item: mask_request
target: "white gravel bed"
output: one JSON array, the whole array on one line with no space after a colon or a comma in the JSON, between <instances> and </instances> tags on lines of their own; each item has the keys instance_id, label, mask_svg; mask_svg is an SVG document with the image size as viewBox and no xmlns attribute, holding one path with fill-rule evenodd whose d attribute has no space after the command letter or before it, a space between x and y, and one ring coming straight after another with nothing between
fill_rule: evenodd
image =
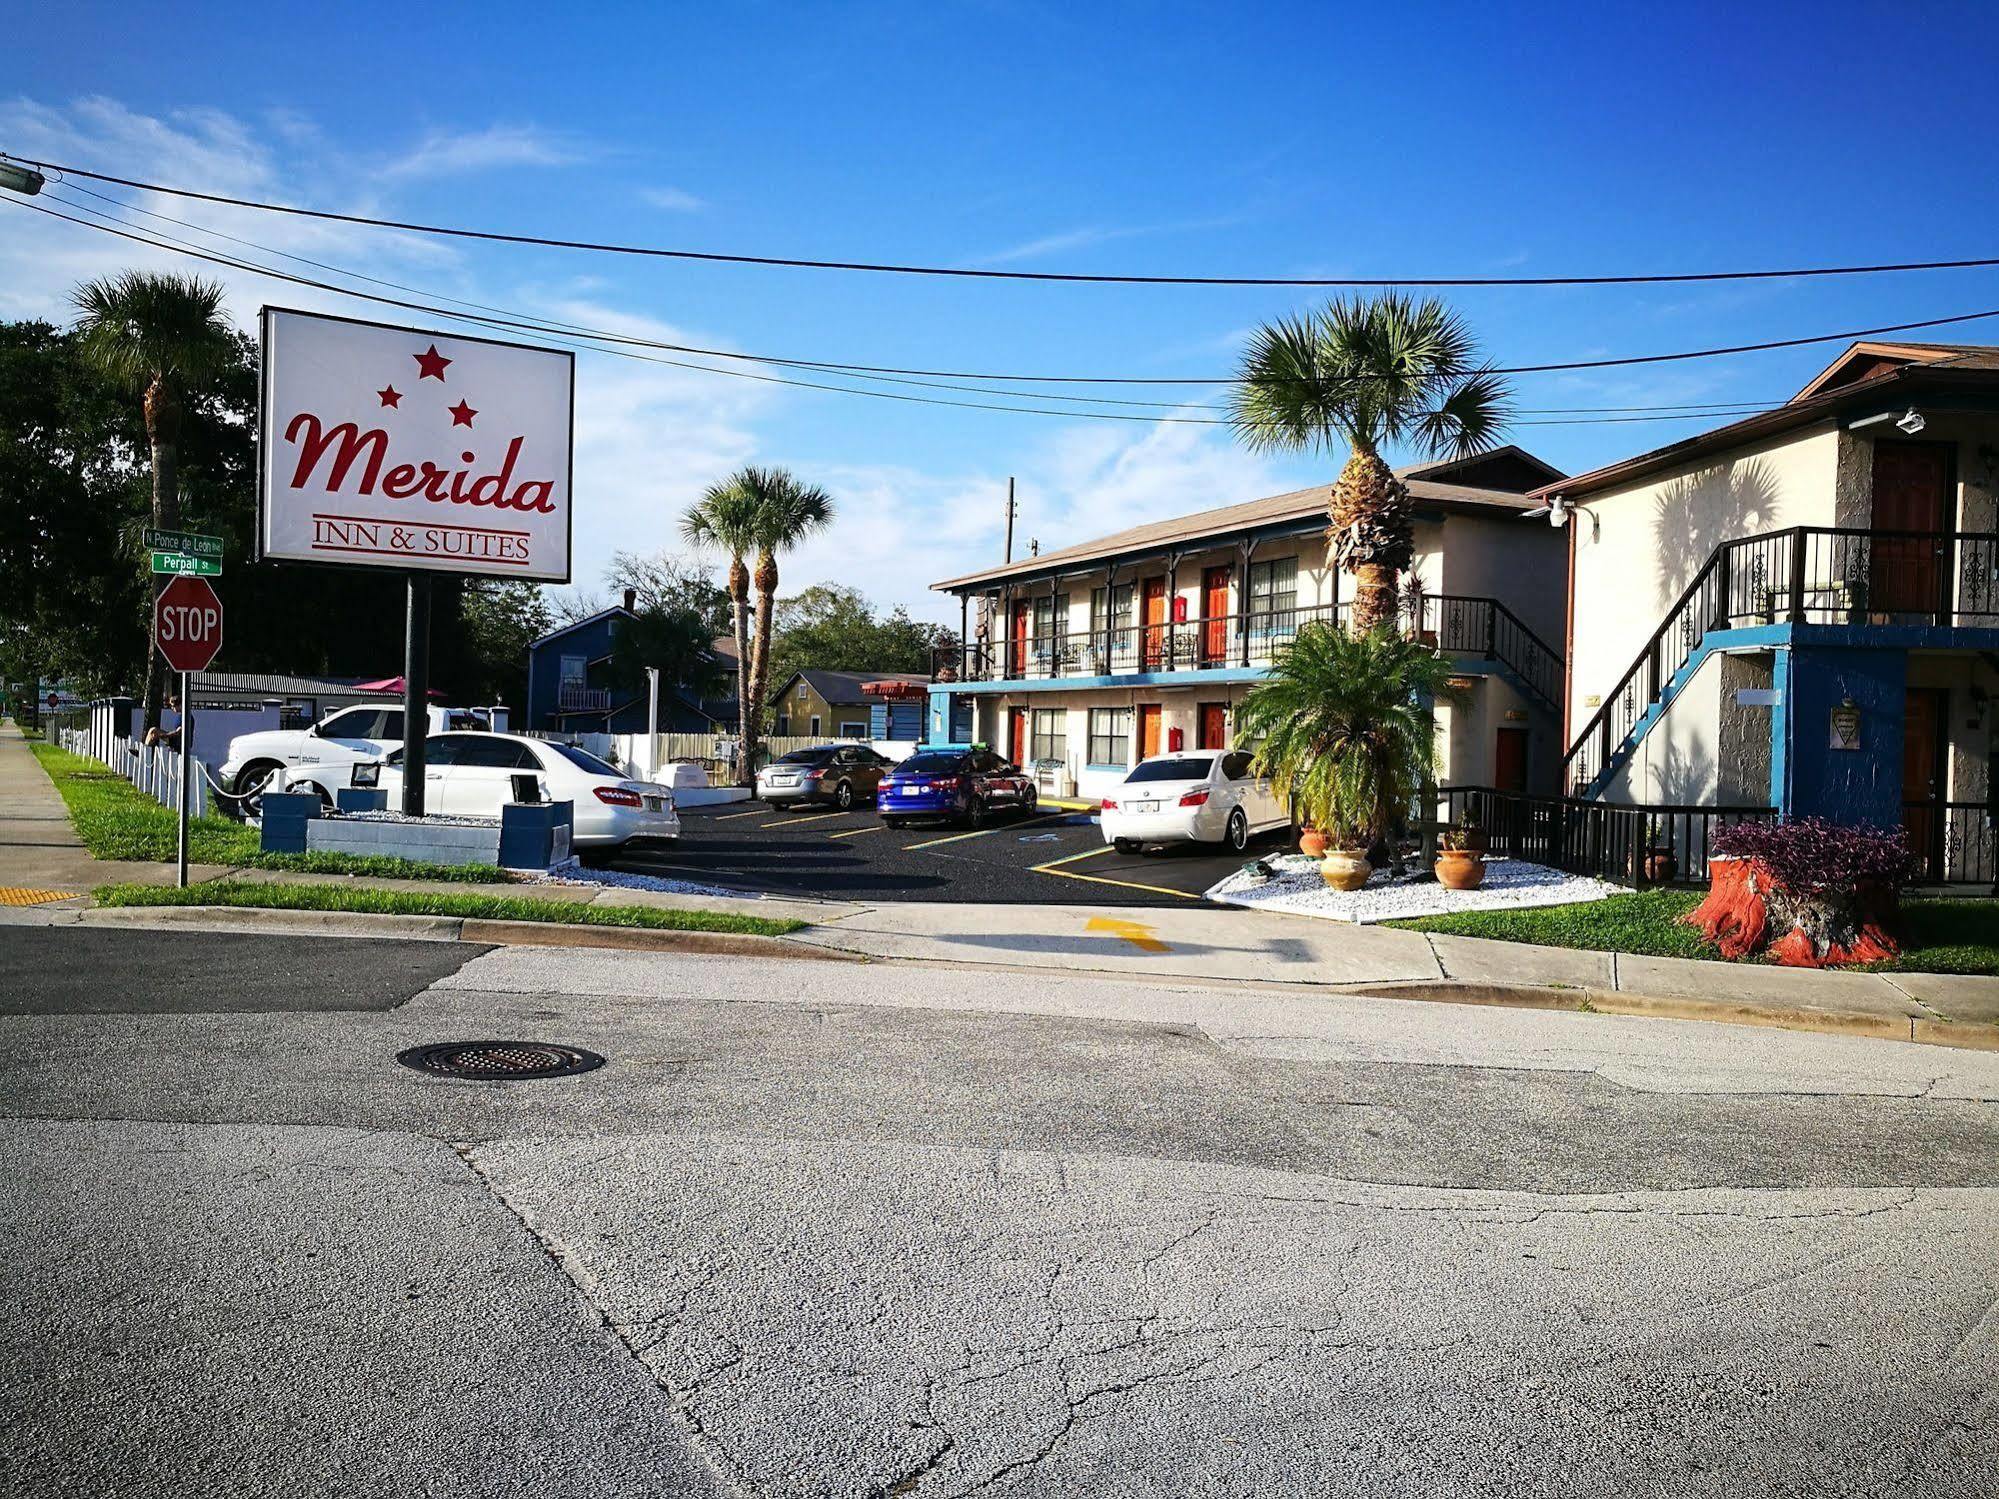
<instances>
[{"instance_id":1,"label":"white gravel bed","mask_svg":"<svg viewBox=\"0 0 1999 1499\"><path fill-rule=\"evenodd\" d=\"M499 819L458 815L426 814L420 818L411 818L398 811L331 812L322 814L330 820L402 823L414 826L448 826L489 827L498 825Z\"/></svg>"},{"instance_id":2,"label":"white gravel bed","mask_svg":"<svg viewBox=\"0 0 1999 1499\"><path fill-rule=\"evenodd\" d=\"M1483 886L1473 891L1451 891L1433 879L1411 874L1397 879L1388 871L1376 871L1361 891L1339 892L1324 884L1317 861L1295 853L1265 859L1276 872L1265 881L1237 870L1206 891L1207 899L1224 904L1366 924L1397 919L1481 910L1536 907L1589 902L1625 892L1618 886L1517 859L1488 858Z\"/></svg>"},{"instance_id":3,"label":"white gravel bed","mask_svg":"<svg viewBox=\"0 0 1999 1499\"><path fill-rule=\"evenodd\" d=\"M527 873L524 882L568 884L637 890L653 892L754 899L765 898L761 893L732 889L665 877L637 874L601 868L586 868L573 859L542 873Z\"/></svg>"}]
</instances>

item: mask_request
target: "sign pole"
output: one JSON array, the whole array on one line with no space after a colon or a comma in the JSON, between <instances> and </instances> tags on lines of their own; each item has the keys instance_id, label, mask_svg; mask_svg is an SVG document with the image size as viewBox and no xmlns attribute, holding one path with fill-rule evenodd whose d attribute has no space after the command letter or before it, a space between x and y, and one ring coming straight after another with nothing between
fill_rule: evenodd
<instances>
[{"instance_id":1,"label":"sign pole","mask_svg":"<svg viewBox=\"0 0 1999 1499\"><path fill-rule=\"evenodd\" d=\"M189 856L190 770L193 734L193 712L191 692L191 673L184 671L179 674L180 704L179 743L180 751L177 848L177 888L186 889L189 884Z\"/></svg>"},{"instance_id":2,"label":"sign pole","mask_svg":"<svg viewBox=\"0 0 1999 1499\"><path fill-rule=\"evenodd\" d=\"M425 741L428 725L428 684L431 584L428 574L416 570L408 573L404 684L404 714L405 732L403 761L402 810L405 816L422 817L425 811Z\"/></svg>"}]
</instances>

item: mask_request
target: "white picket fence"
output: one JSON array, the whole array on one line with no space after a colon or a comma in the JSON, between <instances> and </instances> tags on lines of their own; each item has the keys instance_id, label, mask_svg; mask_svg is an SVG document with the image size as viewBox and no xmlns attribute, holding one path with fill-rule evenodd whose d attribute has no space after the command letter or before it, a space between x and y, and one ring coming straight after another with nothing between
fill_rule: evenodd
<instances>
[{"instance_id":1,"label":"white picket fence","mask_svg":"<svg viewBox=\"0 0 1999 1499\"><path fill-rule=\"evenodd\" d=\"M178 751L159 745L148 747L128 737L105 741L101 756L86 730L62 729L58 740L62 748L81 757L98 761L162 805L171 808L178 807L181 758ZM213 810L208 767L198 760L190 763L190 815L198 818Z\"/></svg>"}]
</instances>

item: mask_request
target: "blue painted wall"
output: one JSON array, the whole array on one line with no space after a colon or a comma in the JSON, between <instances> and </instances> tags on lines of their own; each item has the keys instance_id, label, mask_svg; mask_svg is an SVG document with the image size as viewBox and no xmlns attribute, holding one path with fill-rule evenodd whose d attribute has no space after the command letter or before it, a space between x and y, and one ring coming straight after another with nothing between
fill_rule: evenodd
<instances>
[{"instance_id":1,"label":"blue painted wall","mask_svg":"<svg viewBox=\"0 0 1999 1499\"><path fill-rule=\"evenodd\" d=\"M870 705L869 736L871 740L897 740L920 742L924 741L925 704L914 700L876 701Z\"/></svg>"},{"instance_id":2,"label":"blue painted wall","mask_svg":"<svg viewBox=\"0 0 1999 1499\"><path fill-rule=\"evenodd\" d=\"M1773 774L1780 764L1784 783L1778 805L1786 817L1821 816L1844 823L1894 827L1901 823L1903 730L1907 680L1907 655L1903 650L1800 643L1796 639L1781 660L1785 741L1781 758L1773 754ZM1851 751L1831 749L1831 712L1849 699L1861 714L1860 747Z\"/></svg>"},{"instance_id":3,"label":"blue painted wall","mask_svg":"<svg viewBox=\"0 0 1999 1499\"><path fill-rule=\"evenodd\" d=\"M555 718L561 670L561 658L566 655L580 655L591 661L610 655L617 615L585 623L530 648L527 713L525 727L550 731L559 727ZM644 717L642 708L635 729L621 724L616 732L644 731Z\"/></svg>"}]
</instances>

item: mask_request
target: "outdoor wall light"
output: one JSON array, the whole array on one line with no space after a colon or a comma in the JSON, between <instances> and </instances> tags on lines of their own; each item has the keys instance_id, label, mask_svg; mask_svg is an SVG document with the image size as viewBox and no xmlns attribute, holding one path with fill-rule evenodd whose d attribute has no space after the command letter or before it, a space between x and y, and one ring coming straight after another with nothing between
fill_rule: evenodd
<instances>
[{"instance_id":1,"label":"outdoor wall light","mask_svg":"<svg viewBox=\"0 0 1999 1499\"><path fill-rule=\"evenodd\" d=\"M351 784L358 789L368 789L378 787L381 769L380 763L358 763L351 768Z\"/></svg>"},{"instance_id":2,"label":"outdoor wall light","mask_svg":"<svg viewBox=\"0 0 1999 1499\"><path fill-rule=\"evenodd\" d=\"M1925 417L1912 406L1895 423L1896 427L1904 433L1912 437L1922 432L1926 425Z\"/></svg>"},{"instance_id":3,"label":"outdoor wall light","mask_svg":"<svg viewBox=\"0 0 1999 1499\"><path fill-rule=\"evenodd\" d=\"M46 180L43 174L30 168L10 162L0 161L0 187L29 196L39 194Z\"/></svg>"}]
</instances>

